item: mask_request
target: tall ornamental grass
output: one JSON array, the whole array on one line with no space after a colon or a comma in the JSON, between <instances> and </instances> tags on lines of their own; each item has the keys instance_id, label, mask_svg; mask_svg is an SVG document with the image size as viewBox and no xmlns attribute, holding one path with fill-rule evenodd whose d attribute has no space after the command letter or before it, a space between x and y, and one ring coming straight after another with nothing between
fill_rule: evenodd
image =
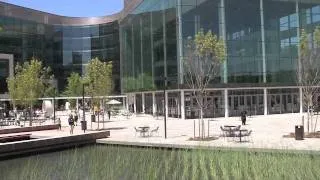
<instances>
[{"instance_id":1,"label":"tall ornamental grass","mask_svg":"<svg viewBox=\"0 0 320 180\"><path fill-rule=\"evenodd\" d=\"M9 180L31 180L64 179L80 180L85 179L100 180L104 179L109 180L117 179L144 180L169 179L167 180L184 179L200 180L229 179L259 180L262 179L301 179L305 180L312 179L319 179L320 175L320 156L317 154L302 154L286 152L263 152L241 151L213 150L176 150L150 149L110 146L89 146L76 149L19 158L1 161L0 164L0 179Z\"/></svg>"}]
</instances>

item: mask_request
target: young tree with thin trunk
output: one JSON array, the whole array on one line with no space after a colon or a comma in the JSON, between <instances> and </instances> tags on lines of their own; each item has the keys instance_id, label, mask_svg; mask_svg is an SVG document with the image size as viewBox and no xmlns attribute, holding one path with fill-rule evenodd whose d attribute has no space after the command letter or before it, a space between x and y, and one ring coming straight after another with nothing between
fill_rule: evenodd
<instances>
[{"instance_id":1,"label":"young tree with thin trunk","mask_svg":"<svg viewBox=\"0 0 320 180\"><path fill-rule=\"evenodd\" d=\"M314 123L314 117L311 110L315 105L319 106L319 104L314 104L317 100L315 94L319 93L320 81L320 27L317 27L314 32L308 35L303 29L301 32L299 47L300 51L300 56L298 60L297 73L297 81L299 85L302 89L303 99L303 105L307 110L307 130L309 134L310 130L316 132L317 120Z\"/></svg>"},{"instance_id":2,"label":"young tree with thin trunk","mask_svg":"<svg viewBox=\"0 0 320 180\"><path fill-rule=\"evenodd\" d=\"M82 79L80 75L78 73L72 72L68 78L67 81L67 85L63 94L66 96L71 97L75 97L82 96ZM77 107L76 106L76 100L74 99L70 99L70 106L73 108Z\"/></svg>"},{"instance_id":3,"label":"young tree with thin trunk","mask_svg":"<svg viewBox=\"0 0 320 180\"><path fill-rule=\"evenodd\" d=\"M34 58L29 62L25 62L23 65L17 64L15 68L15 73L14 77L10 77L7 79L9 94L14 103L21 105L29 109L30 117L30 126L32 126L32 121L33 107L35 103L39 98L43 97L44 93L48 87L46 84L49 80L43 77L50 77L52 76L46 73L50 72L47 67L43 67L42 62Z\"/></svg>"},{"instance_id":4,"label":"young tree with thin trunk","mask_svg":"<svg viewBox=\"0 0 320 180\"><path fill-rule=\"evenodd\" d=\"M98 58L94 58L96 59L91 60L88 65L86 71L84 79L84 82L89 85L87 86L86 87L85 92L90 96L92 97L93 102L91 103L93 107L96 106L100 111L101 103L101 98L98 96L107 96L111 93L113 88L112 79L112 61L106 62L101 62ZM98 114L98 130L99 128L99 112ZM104 107L104 104L102 104L102 107Z\"/></svg>"},{"instance_id":5,"label":"young tree with thin trunk","mask_svg":"<svg viewBox=\"0 0 320 180\"><path fill-rule=\"evenodd\" d=\"M204 109L209 105L203 100L207 93L207 88L209 84L219 73L220 65L224 62L226 54L225 51L225 46L223 41L210 31L209 30L206 34L202 29L195 35L194 39L190 38L188 40L184 61L185 71L185 79L189 87L193 92L193 96L195 97L200 112L199 129L199 134L201 134L201 138L204 138L204 124L203 115Z\"/></svg>"}]
</instances>

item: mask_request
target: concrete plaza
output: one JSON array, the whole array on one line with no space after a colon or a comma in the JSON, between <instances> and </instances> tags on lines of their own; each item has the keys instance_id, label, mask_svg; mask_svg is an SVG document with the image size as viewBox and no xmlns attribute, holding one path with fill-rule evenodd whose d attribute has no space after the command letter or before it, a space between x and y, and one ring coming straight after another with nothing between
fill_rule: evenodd
<instances>
[{"instance_id":1,"label":"concrete plaza","mask_svg":"<svg viewBox=\"0 0 320 180\"><path fill-rule=\"evenodd\" d=\"M284 138L283 135L287 135L295 131L295 125L300 125L302 116L301 114L278 114L280 115L257 116L247 117L247 125L240 127L243 129L247 129L253 131L249 142L238 143L238 139L219 137L221 133L220 126L229 125L241 125L240 117L218 118L210 119L209 131L209 136L216 136L220 139L209 141L191 141L188 139L194 136L194 124L196 125L195 130L196 137L198 134L198 120L183 120L171 118L167 119L167 139L164 138L164 122L163 117L153 117L149 115L134 115L130 117L126 117L120 116L111 118L111 121L104 122L104 127L111 131L111 137L103 140L99 140L99 142L111 142L144 143L149 143L179 145L185 145L223 147L241 147L254 148L292 150L311 150L320 151L320 139L310 138L304 138L306 140L298 141L293 138ZM150 131L158 126L159 126L159 135L155 135L150 137L141 137L133 128L142 126L150 126ZM205 135L208 136L208 119L205 119ZM97 123L93 123L93 129L97 128ZM88 122L88 127L90 128L90 122ZM101 122L100 128L103 126Z\"/></svg>"},{"instance_id":2,"label":"concrete plaza","mask_svg":"<svg viewBox=\"0 0 320 180\"><path fill-rule=\"evenodd\" d=\"M194 122L195 124L195 133L198 137L198 120L184 120L172 118L168 118L167 123L167 139L164 138L164 122L163 117L155 117L148 115L140 114L142 115L133 115L129 117L125 116L112 116L109 122L107 116L104 117L105 121L103 123L101 115L100 120L99 128L110 130L111 137L109 138L98 140L99 143L111 143L132 144L141 143L160 144L178 146L200 146L221 147L230 148L234 147L243 148L261 148L266 149L297 150L305 150L320 151L320 139L312 138L306 138L301 141L296 140L293 138L284 138L283 135L287 135L295 131L295 125L300 125L302 114L285 114L262 116L253 116L247 118L247 125L240 127L244 129L252 130L250 141L240 143L238 137L234 138L228 138L220 137L221 133L220 126L229 125L241 125L240 117L218 118L210 119L209 131L209 135L219 137L218 140L206 141L191 141L190 138L194 137ZM62 126L62 130L53 130L32 132L33 137L47 137L68 136L70 135L66 112L57 112L57 117L61 118ZM142 137L141 138L140 133L136 133L134 127L140 127L143 126L149 126L151 130L159 126L159 133L152 136ZM98 123L96 122L91 123L89 113L87 113L86 117L88 129L87 133L94 131L98 131ZM84 133L81 129L80 120L82 119L81 115L77 126L75 126L74 135ZM205 135L208 136L208 119L205 119Z\"/></svg>"}]
</instances>

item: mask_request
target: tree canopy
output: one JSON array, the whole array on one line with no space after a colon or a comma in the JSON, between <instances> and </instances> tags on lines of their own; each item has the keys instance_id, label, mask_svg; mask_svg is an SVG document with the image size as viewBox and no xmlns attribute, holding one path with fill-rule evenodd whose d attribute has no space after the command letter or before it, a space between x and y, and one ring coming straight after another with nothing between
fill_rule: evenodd
<instances>
[{"instance_id":1,"label":"tree canopy","mask_svg":"<svg viewBox=\"0 0 320 180\"><path fill-rule=\"evenodd\" d=\"M65 91L64 90L63 94L70 97L77 96L82 96L82 81L81 77L78 73L72 72L68 78L67 81L67 85Z\"/></svg>"},{"instance_id":2,"label":"tree canopy","mask_svg":"<svg viewBox=\"0 0 320 180\"><path fill-rule=\"evenodd\" d=\"M72 72L68 78L67 81L67 85L64 92L63 93L64 96L73 97L75 97L82 96L82 92L83 90L82 86L83 82L81 77L78 73ZM76 101L75 99L71 99L69 100L71 108L75 108L76 106Z\"/></svg>"},{"instance_id":3,"label":"tree canopy","mask_svg":"<svg viewBox=\"0 0 320 180\"><path fill-rule=\"evenodd\" d=\"M86 69L86 72L84 78L84 83L87 84L85 90L86 94L92 97L99 96L105 96L110 95L113 89L112 78L112 61L106 62L102 62L97 58L95 58L90 61Z\"/></svg>"},{"instance_id":4,"label":"tree canopy","mask_svg":"<svg viewBox=\"0 0 320 180\"><path fill-rule=\"evenodd\" d=\"M22 105L30 105L32 106L35 101L39 98L43 97L48 91L48 89L54 89L50 83L54 77L51 74L51 70L47 67L43 67L42 62L34 58L30 62L26 62L21 65L17 64L15 68L15 75L12 77L8 77L7 81L9 93L10 98L13 99L13 103L16 103Z\"/></svg>"}]
</instances>

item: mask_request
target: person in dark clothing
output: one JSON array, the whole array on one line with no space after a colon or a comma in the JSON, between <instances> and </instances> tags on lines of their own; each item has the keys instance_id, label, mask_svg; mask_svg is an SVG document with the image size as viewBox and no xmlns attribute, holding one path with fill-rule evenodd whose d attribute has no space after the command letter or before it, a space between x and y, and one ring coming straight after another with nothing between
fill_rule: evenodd
<instances>
[{"instance_id":1,"label":"person in dark clothing","mask_svg":"<svg viewBox=\"0 0 320 180\"><path fill-rule=\"evenodd\" d=\"M241 117L242 125L246 125L246 111L242 111L241 113Z\"/></svg>"},{"instance_id":2,"label":"person in dark clothing","mask_svg":"<svg viewBox=\"0 0 320 180\"><path fill-rule=\"evenodd\" d=\"M108 115L109 121L111 116L111 111L109 109L107 113L108 113Z\"/></svg>"},{"instance_id":3,"label":"person in dark clothing","mask_svg":"<svg viewBox=\"0 0 320 180\"><path fill-rule=\"evenodd\" d=\"M75 123L76 127L77 126L78 118L78 113L75 113L74 119Z\"/></svg>"},{"instance_id":4,"label":"person in dark clothing","mask_svg":"<svg viewBox=\"0 0 320 180\"><path fill-rule=\"evenodd\" d=\"M72 114L70 114L68 120L68 121L70 128L70 134L73 134L74 124L74 120Z\"/></svg>"}]
</instances>

